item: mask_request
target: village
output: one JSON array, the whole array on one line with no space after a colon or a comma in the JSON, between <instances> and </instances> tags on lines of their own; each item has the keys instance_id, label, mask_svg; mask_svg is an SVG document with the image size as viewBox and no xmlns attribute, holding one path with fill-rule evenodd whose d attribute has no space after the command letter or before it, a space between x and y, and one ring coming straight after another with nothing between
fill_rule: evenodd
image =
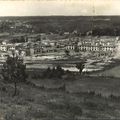
<instances>
[{"instance_id":1,"label":"village","mask_svg":"<svg viewBox=\"0 0 120 120\"><path fill-rule=\"evenodd\" d=\"M87 52L91 53L92 56L101 57L114 57L118 51L119 46L120 38L115 36L93 36L86 36L82 37L82 36L77 37L77 36L72 37L66 36L68 37L63 36L61 36L65 38L60 38L59 35L55 34L47 35L44 33L39 34L28 34L30 35L22 34L17 34L9 36L6 37L8 38L0 38L1 43L0 44L0 49L1 57L4 57L8 55L10 51L15 50L21 51L23 57L29 56L33 57L34 56L48 55L47 54L51 55L61 54L65 54L66 49L70 53L75 55L75 53L87 53Z\"/></svg>"},{"instance_id":2,"label":"village","mask_svg":"<svg viewBox=\"0 0 120 120\"><path fill-rule=\"evenodd\" d=\"M11 35L1 36L0 39L1 43L0 44L0 59L1 63L5 61L7 57L12 55L12 51L15 51L17 55L23 59L25 64L26 64L28 69L40 69L42 68L47 69L47 67L53 67L55 63L56 65L61 63L61 67L65 70L76 71L78 71L75 66L75 64L81 60L81 59L86 60L85 67L82 72L89 72L101 70L105 68L105 67L115 61L112 60L115 59L119 59L120 55L119 53L120 49L120 37L118 36L90 36L92 35L84 36L78 36L74 33L70 33L66 32L62 35L54 34L50 34L42 33L38 34L32 33L33 34L28 33L20 34L21 33L16 33ZM65 65L68 64L67 66Z\"/></svg>"},{"instance_id":3,"label":"village","mask_svg":"<svg viewBox=\"0 0 120 120\"><path fill-rule=\"evenodd\" d=\"M39 27L32 23L32 19L34 21L34 17L33 19L32 17L30 21L29 18L24 19L20 18L16 18L14 19L7 17L9 18L4 19L4 18L0 20L0 58L1 60L6 58L13 50L17 52L18 53L16 54L21 53L21 57L25 59L30 59L32 58L39 59L39 57L43 57L49 59L68 59L70 56L74 58L77 56L79 58L84 58L88 59L89 58L94 59L94 58L98 59L107 58L119 58L120 39L119 35L114 34L116 35L111 36L102 34L100 35L94 35L94 27L87 31L83 32L78 31L78 29L73 29L70 33L69 30L71 29L64 31L66 30L62 30L62 28L56 28L58 29L53 28L48 25L48 31L47 29L43 27ZM40 23L39 22L39 19L37 17L36 22ZM49 32L53 30L51 29L55 30L53 32ZM42 32L42 31L46 31L47 32ZM59 17L55 19L57 20ZM60 19L63 20L65 19Z\"/></svg>"},{"instance_id":4,"label":"village","mask_svg":"<svg viewBox=\"0 0 120 120\"><path fill-rule=\"evenodd\" d=\"M85 17L81 16L73 17L57 16L41 17L1 17L0 22L0 104L0 120L63 120L104 119L119 119L120 117L120 69L120 29L119 25L120 17L93 17Z\"/></svg>"}]
</instances>

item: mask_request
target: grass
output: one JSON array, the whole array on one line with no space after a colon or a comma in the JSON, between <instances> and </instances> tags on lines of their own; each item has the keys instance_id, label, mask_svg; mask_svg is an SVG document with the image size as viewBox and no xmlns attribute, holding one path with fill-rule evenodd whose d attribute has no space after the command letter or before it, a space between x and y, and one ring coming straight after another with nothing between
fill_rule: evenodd
<instances>
[{"instance_id":1,"label":"grass","mask_svg":"<svg viewBox=\"0 0 120 120\"><path fill-rule=\"evenodd\" d=\"M55 80L46 79L32 80L29 82L35 82L32 84L25 84L21 83L18 85L19 95L18 95L14 97L12 96L12 92L14 89L13 84L7 84L0 82L1 85L4 86L4 89L0 89L1 94L0 95L0 120L12 120L77 120L90 118L91 119L105 118L110 119L110 118L119 119L120 117L120 107L119 103L120 101L120 97L117 96L111 92L110 88L116 90L119 95L120 95L119 90L118 92L119 86L119 79L107 78L107 79L95 77L84 77L76 76L75 80L69 81L68 79L66 80L61 79L57 80L58 82ZM64 90L59 90L59 87L63 84L65 84L66 89ZM106 92L108 91L111 93L107 96L104 96L105 91ZM44 86L44 90L37 86L41 85ZM99 92L97 91L100 90Z\"/></svg>"}]
</instances>

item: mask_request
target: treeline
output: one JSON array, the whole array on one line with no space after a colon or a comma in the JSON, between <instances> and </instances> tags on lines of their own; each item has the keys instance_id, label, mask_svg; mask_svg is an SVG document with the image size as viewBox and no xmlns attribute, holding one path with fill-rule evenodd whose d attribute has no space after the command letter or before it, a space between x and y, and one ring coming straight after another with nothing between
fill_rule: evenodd
<instances>
[{"instance_id":1,"label":"treeline","mask_svg":"<svg viewBox=\"0 0 120 120\"><path fill-rule=\"evenodd\" d=\"M106 36L104 35L109 36L120 36L120 27L116 28L112 27L114 28L110 27L106 27L108 28L94 28L92 32L93 37L94 36L98 35L101 36Z\"/></svg>"},{"instance_id":2,"label":"treeline","mask_svg":"<svg viewBox=\"0 0 120 120\"><path fill-rule=\"evenodd\" d=\"M46 69L43 73L43 76L41 77L50 78L61 78L65 73L65 71L59 66L55 67L57 68L53 67L52 69L48 67L47 70Z\"/></svg>"},{"instance_id":3,"label":"treeline","mask_svg":"<svg viewBox=\"0 0 120 120\"><path fill-rule=\"evenodd\" d=\"M13 32L30 33L32 32L37 33L51 33L63 35L64 32L68 32L71 33L76 30L78 31L79 35L81 35L85 36L87 33L87 32L92 30L92 35L100 35L119 36L120 34L120 17L118 16L100 16L96 17L88 16L53 16L39 17L35 16L37 17L18 17L5 18L2 20L8 19L13 21L11 22L6 22L2 21L2 22L0 25L0 31L3 32ZM29 28L25 28L27 27L21 25L21 26L14 28L10 28L10 26L15 24L16 20L18 20L18 18L19 18L19 21L24 22L26 22L24 23L33 27Z\"/></svg>"},{"instance_id":4,"label":"treeline","mask_svg":"<svg viewBox=\"0 0 120 120\"><path fill-rule=\"evenodd\" d=\"M65 17L61 16L55 17L55 16L53 17L42 17L34 19L28 21L28 24L32 25L35 32L41 33L42 32L48 33L52 32L53 33L62 35L65 31L66 32L72 33L76 29L80 36L81 35L85 36L87 33L87 32L92 30L92 35L96 36L97 35L103 35L116 36L120 35L120 18L118 17L94 17L88 16L80 17L82 16Z\"/></svg>"},{"instance_id":5,"label":"treeline","mask_svg":"<svg viewBox=\"0 0 120 120\"><path fill-rule=\"evenodd\" d=\"M33 71L32 78L35 79L46 78L44 79L48 78L50 79L57 78L61 78L65 75L67 75L67 77L73 75L74 73L73 72L68 70L64 70L60 65L56 65L58 66L51 68L49 67L42 72L41 74L35 73ZM83 70L85 67L85 62L87 61L80 61L80 62L75 64L75 66L78 70L79 71L79 75L82 75L83 74Z\"/></svg>"},{"instance_id":6,"label":"treeline","mask_svg":"<svg viewBox=\"0 0 120 120\"><path fill-rule=\"evenodd\" d=\"M44 79L49 78L49 79L56 78L63 78L61 77L67 73L63 70L65 69L62 69L62 67L58 65L58 66L51 68L49 67L42 72L41 74L35 73L33 72L32 76L30 76L34 79L37 79L44 78L42 79L46 78Z\"/></svg>"},{"instance_id":7,"label":"treeline","mask_svg":"<svg viewBox=\"0 0 120 120\"><path fill-rule=\"evenodd\" d=\"M74 20L73 22L63 23L65 22L61 23L58 22L54 23L56 22L52 23L54 22L50 23L49 22L47 23L38 23L34 25L33 23L33 29L35 33L52 33L56 34L63 35L65 31L66 32L73 33L76 29L78 33L78 35L86 36L88 34L86 33L92 30L92 34L89 35L98 36L96 35L103 36L119 36L120 34L120 25L118 26L113 26L101 27L101 25L96 26L98 27L93 27L93 29L91 24L93 24L86 21L86 23L80 21L76 21ZM81 24L82 23L84 24Z\"/></svg>"}]
</instances>

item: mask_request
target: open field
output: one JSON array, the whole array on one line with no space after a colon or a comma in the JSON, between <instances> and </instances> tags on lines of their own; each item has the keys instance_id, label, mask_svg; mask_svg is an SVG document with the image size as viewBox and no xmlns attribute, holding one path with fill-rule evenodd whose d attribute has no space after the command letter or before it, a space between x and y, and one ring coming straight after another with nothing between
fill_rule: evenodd
<instances>
[{"instance_id":1,"label":"open field","mask_svg":"<svg viewBox=\"0 0 120 120\"><path fill-rule=\"evenodd\" d=\"M107 119L119 119L120 117L120 107L119 103L120 101L120 97L116 97L120 95L120 83L119 79L112 78L92 77L82 77L76 76L71 81L71 78L67 79L39 79L33 80L35 79L28 79L32 82L26 84L20 83L18 86L18 95L14 97L12 95L14 89L13 84L6 84L1 81L0 82L0 115L0 120L83 120L89 118L90 120L99 118L100 119L106 118Z\"/></svg>"}]
</instances>

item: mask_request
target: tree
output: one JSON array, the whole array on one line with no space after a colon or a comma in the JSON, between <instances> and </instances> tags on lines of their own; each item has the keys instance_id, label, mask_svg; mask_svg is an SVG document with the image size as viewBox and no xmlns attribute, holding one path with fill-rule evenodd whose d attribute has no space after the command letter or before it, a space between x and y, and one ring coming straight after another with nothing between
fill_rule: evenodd
<instances>
[{"instance_id":1,"label":"tree","mask_svg":"<svg viewBox=\"0 0 120 120\"><path fill-rule=\"evenodd\" d=\"M14 84L14 89L15 87L14 92L14 94L12 95L16 96L17 94L17 83L21 82L25 82L26 80L27 75L26 72L26 66L23 62L23 59L22 59L17 56L16 56L15 52L12 52L12 56L8 56L6 61L3 65L2 71L2 75L5 81L13 82Z\"/></svg>"},{"instance_id":2,"label":"tree","mask_svg":"<svg viewBox=\"0 0 120 120\"><path fill-rule=\"evenodd\" d=\"M69 50L65 50L65 54L68 56L70 56L70 51Z\"/></svg>"},{"instance_id":3,"label":"tree","mask_svg":"<svg viewBox=\"0 0 120 120\"><path fill-rule=\"evenodd\" d=\"M85 62L81 62L79 63L78 64L77 62L76 67L79 71L80 75L81 75L83 70L85 66Z\"/></svg>"},{"instance_id":4,"label":"tree","mask_svg":"<svg viewBox=\"0 0 120 120\"><path fill-rule=\"evenodd\" d=\"M61 78L62 76L63 74L64 76L64 71L59 64L58 66L57 64L56 70L54 76L58 77L56 78Z\"/></svg>"},{"instance_id":5,"label":"tree","mask_svg":"<svg viewBox=\"0 0 120 120\"><path fill-rule=\"evenodd\" d=\"M75 45L75 49L74 50L75 52L79 52L79 49L77 45Z\"/></svg>"}]
</instances>

